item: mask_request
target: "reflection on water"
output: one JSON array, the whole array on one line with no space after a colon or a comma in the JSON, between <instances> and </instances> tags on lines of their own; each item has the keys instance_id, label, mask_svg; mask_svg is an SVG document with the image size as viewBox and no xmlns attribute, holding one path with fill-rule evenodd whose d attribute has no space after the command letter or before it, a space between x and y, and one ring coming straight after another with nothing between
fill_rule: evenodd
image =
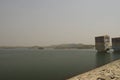
<instances>
[{"instance_id":1,"label":"reflection on water","mask_svg":"<svg viewBox=\"0 0 120 80\"><path fill-rule=\"evenodd\" d=\"M96 53L96 67L102 66L103 65L113 60L112 57L112 53Z\"/></svg>"},{"instance_id":2,"label":"reflection on water","mask_svg":"<svg viewBox=\"0 0 120 80\"><path fill-rule=\"evenodd\" d=\"M96 53L96 67L98 67L110 62L114 60L120 59L120 52L116 52L112 53Z\"/></svg>"},{"instance_id":3,"label":"reflection on water","mask_svg":"<svg viewBox=\"0 0 120 80\"><path fill-rule=\"evenodd\" d=\"M112 54L112 58L113 60L120 59L120 52L115 52Z\"/></svg>"}]
</instances>

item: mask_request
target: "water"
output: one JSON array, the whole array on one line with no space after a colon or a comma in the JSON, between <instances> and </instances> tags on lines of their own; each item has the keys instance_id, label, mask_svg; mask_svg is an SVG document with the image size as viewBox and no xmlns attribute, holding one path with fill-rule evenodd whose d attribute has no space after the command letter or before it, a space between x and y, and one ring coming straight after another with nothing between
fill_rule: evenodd
<instances>
[{"instance_id":1,"label":"water","mask_svg":"<svg viewBox=\"0 0 120 80\"><path fill-rule=\"evenodd\" d=\"M99 54L95 52L97 51L90 49L85 49L79 50L81 49L67 50L47 50L29 49L0 49L0 80L64 80L79 74L95 68L112 61L120 58L120 54Z\"/></svg>"}]
</instances>

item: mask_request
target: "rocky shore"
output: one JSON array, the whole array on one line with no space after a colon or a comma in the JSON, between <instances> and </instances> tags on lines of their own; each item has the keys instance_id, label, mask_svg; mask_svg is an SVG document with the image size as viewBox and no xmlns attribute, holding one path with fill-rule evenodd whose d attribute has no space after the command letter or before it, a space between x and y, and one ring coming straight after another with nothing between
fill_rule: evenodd
<instances>
[{"instance_id":1,"label":"rocky shore","mask_svg":"<svg viewBox=\"0 0 120 80\"><path fill-rule=\"evenodd\" d=\"M95 69L87 72L74 77L67 80L120 80L120 60L115 60L117 61L114 61L105 65Z\"/></svg>"}]
</instances>

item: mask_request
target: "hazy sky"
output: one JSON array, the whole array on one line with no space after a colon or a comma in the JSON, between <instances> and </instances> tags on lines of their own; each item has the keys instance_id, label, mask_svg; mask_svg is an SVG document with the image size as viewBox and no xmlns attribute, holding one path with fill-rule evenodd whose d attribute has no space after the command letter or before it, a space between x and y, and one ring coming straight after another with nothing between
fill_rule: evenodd
<instances>
[{"instance_id":1,"label":"hazy sky","mask_svg":"<svg viewBox=\"0 0 120 80\"><path fill-rule=\"evenodd\" d=\"M94 44L94 37L97 36L108 34L112 37L120 36L120 0L0 0L0 46L30 46L39 45L44 46L53 44L70 43L77 43Z\"/></svg>"}]
</instances>

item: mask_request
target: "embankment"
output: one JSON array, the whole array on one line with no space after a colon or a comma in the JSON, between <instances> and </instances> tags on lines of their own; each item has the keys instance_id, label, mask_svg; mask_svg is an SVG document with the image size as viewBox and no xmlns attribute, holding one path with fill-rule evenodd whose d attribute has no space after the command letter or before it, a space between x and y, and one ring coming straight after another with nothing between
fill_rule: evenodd
<instances>
[{"instance_id":1,"label":"embankment","mask_svg":"<svg viewBox=\"0 0 120 80\"><path fill-rule=\"evenodd\" d=\"M76 76L66 80L120 80L120 60L115 60L117 61L114 61L105 65L100 67L87 72Z\"/></svg>"}]
</instances>

